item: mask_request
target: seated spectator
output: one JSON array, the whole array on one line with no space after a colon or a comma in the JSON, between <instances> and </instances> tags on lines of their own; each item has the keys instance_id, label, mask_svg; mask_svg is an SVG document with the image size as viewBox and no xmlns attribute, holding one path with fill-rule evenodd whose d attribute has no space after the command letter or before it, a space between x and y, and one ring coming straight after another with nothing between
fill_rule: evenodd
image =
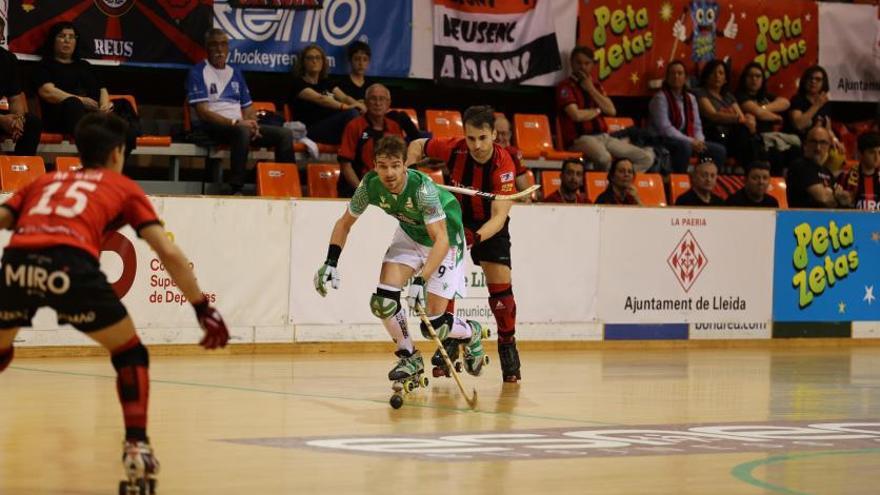
<instances>
[{"instance_id":1,"label":"seated spectator","mask_svg":"<svg viewBox=\"0 0 880 495\"><path fill-rule=\"evenodd\" d=\"M675 202L675 206L692 206L697 207L720 206L724 206L724 200L713 192L716 185L718 171L718 167L711 159L705 159L695 166L691 174L691 189L678 197Z\"/></svg>"},{"instance_id":2,"label":"seated spectator","mask_svg":"<svg viewBox=\"0 0 880 495\"><path fill-rule=\"evenodd\" d=\"M518 191L522 191L530 186L527 175L528 169L524 164L522 153L516 146L512 144L512 134L510 122L503 114L498 114L494 122L494 127L496 134L495 142L501 146L511 157L515 165L516 185ZM524 202L531 202L527 198Z\"/></svg>"},{"instance_id":3,"label":"seated spectator","mask_svg":"<svg viewBox=\"0 0 880 495\"><path fill-rule=\"evenodd\" d=\"M563 162L561 171L560 182L560 188L552 194L544 198L543 202L548 203L560 203L589 204L589 201L584 191L584 163L580 160L567 159Z\"/></svg>"},{"instance_id":4,"label":"seated spectator","mask_svg":"<svg viewBox=\"0 0 880 495\"><path fill-rule=\"evenodd\" d=\"M13 155L20 155L31 156L35 155L40 139L42 124L39 118L28 112L27 100L20 83L16 56L0 46L0 98L5 97L10 110L0 112L0 141L10 138L15 144Z\"/></svg>"},{"instance_id":5,"label":"seated spectator","mask_svg":"<svg viewBox=\"0 0 880 495\"><path fill-rule=\"evenodd\" d=\"M374 82L366 77L366 73L369 67L371 59L371 50L368 44L359 40L350 44L347 49L347 57L349 64L350 70L349 74L343 77L340 81L337 87L340 96L345 95L350 97L365 104L367 88L371 86ZM334 89L334 95L338 94Z\"/></svg>"},{"instance_id":6,"label":"seated spectator","mask_svg":"<svg viewBox=\"0 0 880 495\"><path fill-rule=\"evenodd\" d=\"M809 131L804 142L803 151L803 157L789 166L786 180L788 205L792 208L833 208L844 205L848 201L845 193L839 185L835 184L832 172L824 165L827 161L832 144L832 135L825 127L818 125Z\"/></svg>"},{"instance_id":7,"label":"seated spectator","mask_svg":"<svg viewBox=\"0 0 880 495\"><path fill-rule=\"evenodd\" d=\"M761 143L756 135L757 125L754 115L744 114L737 103L735 96L729 90L729 72L725 63L719 60L712 60L706 64L700 74L701 87L695 90L699 106L705 134L709 140L717 142L724 146L728 156L732 156L743 166L756 160L761 154ZM715 165L723 167L724 162Z\"/></svg>"},{"instance_id":8,"label":"seated spectator","mask_svg":"<svg viewBox=\"0 0 880 495\"><path fill-rule=\"evenodd\" d=\"M673 170L678 173L686 172L691 156L709 155L715 163L724 163L726 159L726 150L721 144L706 141L703 131L696 97L688 91L686 71L683 62L676 60L667 65L666 74L661 91L655 94L650 102L650 114L652 127L663 139L662 143L669 151Z\"/></svg>"},{"instance_id":9,"label":"seated spectator","mask_svg":"<svg viewBox=\"0 0 880 495\"><path fill-rule=\"evenodd\" d=\"M728 206L743 207L759 207L778 208L779 204L775 197L767 194L770 178L770 163L758 161L752 163L747 167L744 186L739 190L729 196L725 203Z\"/></svg>"},{"instance_id":10,"label":"seated spectator","mask_svg":"<svg viewBox=\"0 0 880 495\"><path fill-rule=\"evenodd\" d=\"M788 117L785 123L784 132L800 135L802 142L809 130L818 125L825 127L831 137L832 147L828 155L828 163L822 164L835 173L839 171L845 162L845 149L843 145L835 135L832 127L833 123L831 119L832 107L828 93L830 88L827 73L821 66L815 65L806 69L800 79L797 92L792 99Z\"/></svg>"},{"instance_id":11,"label":"seated spectator","mask_svg":"<svg viewBox=\"0 0 880 495\"><path fill-rule=\"evenodd\" d=\"M620 139L610 136L603 115L616 116L616 108L598 81L594 80L591 73L594 65L594 51L587 46L577 46L572 51L570 58L572 72L569 78L557 85L556 92L557 111L560 118L561 132L564 144L567 149L580 152L600 170L608 170L613 158L628 158L634 165L637 171L645 171L653 165L654 159L653 151L647 151Z\"/></svg>"},{"instance_id":12,"label":"seated spectator","mask_svg":"<svg viewBox=\"0 0 880 495\"><path fill-rule=\"evenodd\" d=\"M755 62L750 62L744 69L740 77L736 98L743 112L748 115L753 115L756 121L757 131L762 138L764 148L771 165L771 174L778 176L784 175L786 165L802 155L800 138L795 134L776 132L776 128L784 123L784 113L788 110L790 103L788 99L768 92L764 71L761 65Z\"/></svg>"},{"instance_id":13,"label":"seated spectator","mask_svg":"<svg viewBox=\"0 0 880 495\"><path fill-rule=\"evenodd\" d=\"M380 84L373 84L366 90L366 100L367 112L362 116L355 118L346 125L338 155L341 171L341 179L336 183L340 197L351 197L364 175L374 168L373 151L376 142L383 137L389 135L395 135L402 138L404 134L399 125L386 116L391 102L390 91L384 86Z\"/></svg>"},{"instance_id":14,"label":"seated spectator","mask_svg":"<svg viewBox=\"0 0 880 495\"><path fill-rule=\"evenodd\" d=\"M621 158L614 161L608 171L608 184L606 190L601 193L596 199L596 204L625 205L641 205L641 201L638 195L637 189L634 183L635 172L632 162L625 158Z\"/></svg>"},{"instance_id":15,"label":"seated spectator","mask_svg":"<svg viewBox=\"0 0 880 495\"><path fill-rule=\"evenodd\" d=\"M838 184L845 190L841 196L841 205L847 207L853 207L858 209L876 211L880 210L880 174L877 169L880 165L880 133L874 132L868 132L858 137L859 163L844 171L838 178Z\"/></svg>"},{"instance_id":16,"label":"seated spectator","mask_svg":"<svg viewBox=\"0 0 880 495\"><path fill-rule=\"evenodd\" d=\"M240 194L244 185L247 159L250 145L275 147L276 162L295 163L292 131L283 127L259 124L247 84L241 71L227 64L228 48L228 37L221 29L212 28L205 34L205 42L208 58L192 67L189 71L186 84L188 104L194 108L193 128L204 131L211 139L230 146L231 175L229 179L233 194Z\"/></svg>"},{"instance_id":17,"label":"seated spectator","mask_svg":"<svg viewBox=\"0 0 880 495\"><path fill-rule=\"evenodd\" d=\"M42 59L32 77L39 97L44 131L73 135L76 125L83 116L91 112L115 112L131 123L135 115L134 109L126 101L119 101L116 105L110 100L108 91L98 80L89 63L80 57L78 42L79 35L73 23L62 20L51 27L41 50ZM136 147L137 125L130 125L127 136L126 155Z\"/></svg>"},{"instance_id":18,"label":"seated spectator","mask_svg":"<svg viewBox=\"0 0 880 495\"><path fill-rule=\"evenodd\" d=\"M294 121L299 121L306 125L308 137L317 142L328 144L339 144L345 127L348 122L366 111L365 104L346 94L327 78L329 68L324 50L314 43L303 49L297 60L291 89L287 101Z\"/></svg>"}]
</instances>

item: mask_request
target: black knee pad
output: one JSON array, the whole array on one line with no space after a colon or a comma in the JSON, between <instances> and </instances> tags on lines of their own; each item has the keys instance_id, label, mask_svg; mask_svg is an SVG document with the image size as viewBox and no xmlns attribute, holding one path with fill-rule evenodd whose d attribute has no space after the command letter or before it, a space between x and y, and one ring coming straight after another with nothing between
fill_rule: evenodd
<instances>
[{"instance_id":1,"label":"black knee pad","mask_svg":"<svg viewBox=\"0 0 880 495\"><path fill-rule=\"evenodd\" d=\"M145 346L140 341L136 345L111 357L114 368L118 371L124 368L131 367L149 367L149 355Z\"/></svg>"},{"instance_id":2,"label":"black knee pad","mask_svg":"<svg viewBox=\"0 0 880 495\"><path fill-rule=\"evenodd\" d=\"M8 367L12 360L14 356L14 347L10 347L8 351L0 355L0 372L2 372Z\"/></svg>"},{"instance_id":3,"label":"black knee pad","mask_svg":"<svg viewBox=\"0 0 880 495\"><path fill-rule=\"evenodd\" d=\"M440 339L444 340L446 336L452 328L454 320L452 313L445 313L429 321ZM423 321L420 325L421 332L426 339L430 339L431 336L424 322Z\"/></svg>"}]
</instances>

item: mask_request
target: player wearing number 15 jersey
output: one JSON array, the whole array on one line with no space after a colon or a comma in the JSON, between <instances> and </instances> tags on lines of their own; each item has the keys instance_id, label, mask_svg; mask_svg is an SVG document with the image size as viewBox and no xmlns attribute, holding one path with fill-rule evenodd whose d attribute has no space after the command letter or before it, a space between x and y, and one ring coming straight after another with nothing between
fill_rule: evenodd
<instances>
[{"instance_id":1,"label":"player wearing number 15 jersey","mask_svg":"<svg viewBox=\"0 0 880 495\"><path fill-rule=\"evenodd\" d=\"M146 435L149 386L149 360L147 351L138 338L131 318L99 268L99 256L104 235L127 224L132 226L156 253L188 300L192 302L205 336L200 344L209 349L226 346L228 332L222 317L206 300L184 255L170 240L150 203L139 186L121 174L124 157L127 123L112 114L95 113L83 118L76 128L75 138L84 170L74 172L56 172L43 175L17 192L0 207L0 229L12 229L14 233L3 254L0 272L0 372L13 360L13 341L20 327L29 325L38 308L48 306L56 311L59 324L70 324L109 350L117 375L117 390L124 414L125 436L123 459L129 484L153 478L159 468Z\"/></svg>"},{"instance_id":2,"label":"player wearing number 15 jersey","mask_svg":"<svg viewBox=\"0 0 880 495\"><path fill-rule=\"evenodd\" d=\"M400 302L400 293L407 280L416 275L410 288L408 302L411 308L417 303L425 307L424 290L427 285L427 314L438 336L448 349L458 349L460 343L465 344L465 366L472 375L480 375L484 354L481 341L483 332L479 323L458 318L446 311L449 301L465 295L464 259L466 251L460 204L450 192L438 189L427 175L405 167L406 143L398 136L385 136L377 142L374 151L375 168L363 177L346 210L334 226L326 260L314 277L315 287L320 295L326 296L328 281L334 289L340 285L336 266L352 226L369 205L377 206L400 222L383 260L378 287L370 302L371 311L379 319L398 347L396 354L400 361L389 373L389 381L403 381L422 374L425 368L420 353L415 349L407 327L406 314ZM426 338L431 338L424 323L421 331Z\"/></svg>"}]
</instances>

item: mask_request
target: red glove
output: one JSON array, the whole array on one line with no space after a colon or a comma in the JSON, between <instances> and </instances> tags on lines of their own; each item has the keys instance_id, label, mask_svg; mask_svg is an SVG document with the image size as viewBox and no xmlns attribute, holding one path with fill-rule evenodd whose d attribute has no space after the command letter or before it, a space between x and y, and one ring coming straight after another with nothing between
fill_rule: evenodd
<instances>
[{"instance_id":1,"label":"red glove","mask_svg":"<svg viewBox=\"0 0 880 495\"><path fill-rule=\"evenodd\" d=\"M474 245L479 243L481 241L481 237L479 233L466 228L465 229L465 238L468 249L471 249Z\"/></svg>"},{"instance_id":2,"label":"red glove","mask_svg":"<svg viewBox=\"0 0 880 495\"><path fill-rule=\"evenodd\" d=\"M200 303L193 304L200 327L204 330L205 334L204 338L200 341L200 345L207 349L224 348L229 339L229 335L227 327L220 313L205 300Z\"/></svg>"}]
</instances>

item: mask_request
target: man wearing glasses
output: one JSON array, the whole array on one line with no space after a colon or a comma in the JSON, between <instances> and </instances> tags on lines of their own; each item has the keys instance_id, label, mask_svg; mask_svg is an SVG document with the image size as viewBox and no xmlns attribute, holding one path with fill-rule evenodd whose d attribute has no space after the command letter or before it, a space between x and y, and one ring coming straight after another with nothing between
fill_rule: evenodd
<instances>
[{"instance_id":1,"label":"man wearing glasses","mask_svg":"<svg viewBox=\"0 0 880 495\"><path fill-rule=\"evenodd\" d=\"M787 185L787 197L790 208L834 208L842 206L846 203L846 195L840 185L835 184L832 172L823 165L827 160L832 144L833 137L827 129L821 126L815 126L807 134L803 149L804 156L790 165L786 179Z\"/></svg>"},{"instance_id":2,"label":"man wearing glasses","mask_svg":"<svg viewBox=\"0 0 880 495\"><path fill-rule=\"evenodd\" d=\"M340 197L351 197L358 186L362 177L368 172L374 169L373 152L375 142L387 135L392 135L404 137L404 133L398 123L387 116L391 102L390 91L381 84L373 84L367 88L365 95L366 113L348 122L344 130L338 156L341 169L341 178L338 182L337 186Z\"/></svg>"}]
</instances>

